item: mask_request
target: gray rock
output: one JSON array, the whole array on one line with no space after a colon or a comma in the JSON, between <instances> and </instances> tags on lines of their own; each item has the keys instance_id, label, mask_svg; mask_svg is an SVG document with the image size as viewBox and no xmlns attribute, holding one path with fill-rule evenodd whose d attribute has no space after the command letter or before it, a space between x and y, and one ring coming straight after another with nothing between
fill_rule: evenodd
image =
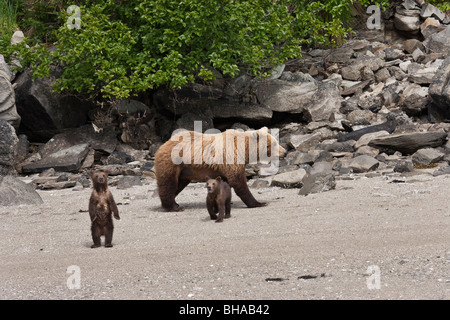
<instances>
[{"instance_id":1,"label":"gray rock","mask_svg":"<svg viewBox=\"0 0 450 320\"><path fill-rule=\"evenodd\" d=\"M0 175L16 175L15 162L16 158L19 139L18 138L13 127L6 121L0 119Z\"/></svg>"},{"instance_id":2,"label":"gray rock","mask_svg":"<svg viewBox=\"0 0 450 320\"><path fill-rule=\"evenodd\" d=\"M357 58L346 67L342 68L341 72L343 79L356 81L361 79L365 80L367 79L363 79L363 74L364 70L369 71L375 72L376 71L384 66L383 60L375 56L368 56L364 55Z\"/></svg>"},{"instance_id":3,"label":"gray rock","mask_svg":"<svg viewBox=\"0 0 450 320\"><path fill-rule=\"evenodd\" d=\"M287 160L288 165L313 164L317 156L313 156L312 154L306 152L296 151L292 151L294 152L289 152L285 158L286 162Z\"/></svg>"},{"instance_id":4,"label":"gray rock","mask_svg":"<svg viewBox=\"0 0 450 320\"><path fill-rule=\"evenodd\" d=\"M126 176L119 178L119 179L117 183L117 189L125 189L130 188L134 186L142 186L142 183L140 177L136 176Z\"/></svg>"},{"instance_id":5,"label":"gray rock","mask_svg":"<svg viewBox=\"0 0 450 320\"><path fill-rule=\"evenodd\" d=\"M402 110L409 116L419 116L427 111L428 107L429 100L428 96L422 96L418 94L413 94L409 95L406 95L406 96L400 105L401 110Z\"/></svg>"},{"instance_id":6,"label":"gray rock","mask_svg":"<svg viewBox=\"0 0 450 320\"><path fill-rule=\"evenodd\" d=\"M122 165L127 163L130 162L134 161L134 158L130 155L124 152L113 151L108 157L105 162L105 164L109 165L114 164L118 164Z\"/></svg>"},{"instance_id":7,"label":"gray rock","mask_svg":"<svg viewBox=\"0 0 450 320\"><path fill-rule=\"evenodd\" d=\"M87 154L89 150L89 144L78 144L49 154L44 157L39 161L24 165L21 170L25 173L36 173L41 172L50 168L53 168L57 171L76 171L80 169L83 160Z\"/></svg>"},{"instance_id":8,"label":"gray rock","mask_svg":"<svg viewBox=\"0 0 450 320\"><path fill-rule=\"evenodd\" d=\"M385 130L383 130L379 131L366 133L359 138L356 142L354 146L355 149L357 149L363 146L368 146L370 142L371 141L376 138L379 137L384 136L388 136L389 134L389 132Z\"/></svg>"},{"instance_id":9,"label":"gray rock","mask_svg":"<svg viewBox=\"0 0 450 320\"><path fill-rule=\"evenodd\" d=\"M352 169L354 173L362 173L370 171L377 169L379 165L379 161L372 157L367 155L360 155L350 160L349 164L348 162L348 167Z\"/></svg>"},{"instance_id":10,"label":"gray rock","mask_svg":"<svg viewBox=\"0 0 450 320\"><path fill-rule=\"evenodd\" d=\"M434 17L438 19L442 22L444 21L446 15L444 14L446 13L441 12L440 9L429 3L425 2L422 6L421 13L420 11L420 16L423 18Z\"/></svg>"},{"instance_id":11,"label":"gray rock","mask_svg":"<svg viewBox=\"0 0 450 320\"><path fill-rule=\"evenodd\" d=\"M313 132L315 133L307 134L291 134L289 137L288 145L289 145L293 148L299 151L306 152L310 150L314 146L318 144L322 139L322 135L318 132Z\"/></svg>"},{"instance_id":12,"label":"gray rock","mask_svg":"<svg viewBox=\"0 0 450 320\"><path fill-rule=\"evenodd\" d=\"M447 133L443 132L412 132L412 133L390 134L392 135L377 138L372 140L368 145L374 147L384 150L384 149L398 151L405 155L408 154L412 154L418 150L423 148L430 147L437 147L442 145L446 142L447 138Z\"/></svg>"},{"instance_id":13,"label":"gray rock","mask_svg":"<svg viewBox=\"0 0 450 320\"><path fill-rule=\"evenodd\" d=\"M332 164L327 162L316 162L307 176L303 180L303 186L299 191L299 195L304 195L312 193L317 193L331 190L336 188L335 177L332 170Z\"/></svg>"},{"instance_id":14,"label":"gray rock","mask_svg":"<svg viewBox=\"0 0 450 320\"><path fill-rule=\"evenodd\" d=\"M430 38L431 36L432 35L440 31L441 31L440 24L440 23L437 19L433 18L429 17L431 18L427 18L424 23L421 24L420 28L421 32L425 39L426 38Z\"/></svg>"},{"instance_id":15,"label":"gray rock","mask_svg":"<svg viewBox=\"0 0 450 320\"><path fill-rule=\"evenodd\" d=\"M64 149L77 144L88 144L92 149L109 154L114 151L118 143L115 131L113 126L106 127L100 132L96 132L91 125L85 125L78 128L69 130L63 133L58 134L52 137L45 145L40 152L43 158L44 157L58 150Z\"/></svg>"},{"instance_id":16,"label":"gray rock","mask_svg":"<svg viewBox=\"0 0 450 320\"><path fill-rule=\"evenodd\" d=\"M273 111L280 112L284 112L299 113L303 111L303 107L314 100L314 96L318 88L316 82L311 82L297 83L285 81L278 79L277 80L265 81L258 84L255 89L257 98L261 105Z\"/></svg>"},{"instance_id":17,"label":"gray rock","mask_svg":"<svg viewBox=\"0 0 450 320\"><path fill-rule=\"evenodd\" d=\"M414 52L417 48L424 52L425 48L425 47L421 41L416 39L408 39L404 41L403 46L404 50L410 54Z\"/></svg>"},{"instance_id":18,"label":"gray rock","mask_svg":"<svg viewBox=\"0 0 450 320\"><path fill-rule=\"evenodd\" d=\"M442 160L445 154L433 148L424 148L416 151L412 156L412 161L414 165L426 165L434 163L436 163Z\"/></svg>"},{"instance_id":19,"label":"gray rock","mask_svg":"<svg viewBox=\"0 0 450 320\"><path fill-rule=\"evenodd\" d=\"M418 33L421 21L420 20L420 10L414 6L414 7L409 6L406 9L405 6L396 6L396 12L394 16L394 25L397 30L409 33L414 34Z\"/></svg>"},{"instance_id":20,"label":"gray rock","mask_svg":"<svg viewBox=\"0 0 450 320\"><path fill-rule=\"evenodd\" d=\"M303 107L303 117L307 122L316 121L321 121L328 120L333 113L338 113L343 99L340 94L339 90L334 82L321 82L318 90L313 97L313 101Z\"/></svg>"},{"instance_id":21,"label":"gray rock","mask_svg":"<svg viewBox=\"0 0 450 320\"><path fill-rule=\"evenodd\" d=\"M274 176L271 183L271 186L276 186L284 188L299 188L303 186L303 180L307 174L306 170L304 169L298 169L298 170L281 173Z\"/></svg>"},{"instance_id":22,"label":"gray rock","mask_svg":"<svg viewBox=\"0 0 450 320\"><path fill-rule=\"evenodd\" d=\"M414 171L414 166L411 160L399 160L395 165L393 171L396 172L401 173L410 172Z\"/></svg>"},{"instance_id":23,"label":"gray rock","mask_svg":"<svg viewBox=\"0 0 450 320\"><path fill-rule=\"evenodd\" d=\"M328 64L338 63L343 64L341 63L346 63L351 59L354 54L354 50L349 46L343 46L333 50L330 50L329 54L325 57L325 62Z\"/></svg>"},{"instance_id":24,"label":"gray rock","mask_svg":"<svg viewBox=\"0 0 450 320\"><path fill-rule=\"evenodd\" d=\"M445 112L449 109L450 105L450 57L447 57L442 64L440 68L436 72L433 78L429 87L429 93L435 104Z\"/></svg>"},{"instance_id":25,"label":"gray rock","mask_svg":"<svg viewBox=\"0 0 450 320\"><path fill-rule=\"evenodd\" d=\"M37 193L32 185L27 184L19 179L11 176L0 176L0 206L33 205L43 204L43 201L39 194Z\"/></svg>"},{"instance_id":26,"label":"gray rock","mask_svg":"<svg viewBox=\"0 0 450 320\"><path fill-rule=\"evenodd\" d=\"M437 61L429 66L425 66L420 64L414 63L411 64L408 68L409 77L408 80L415 83L420 84L431 84L436 73L441 66L442 60L438 61Z\"/></svg>"},{"instance_id":27,"label":"gray rock","mask_svg":"<svg viewBox=\"0 0 450 320\"><path fill-rule=\"evenodd\" d=\"M435 52L442 53L446 55L450 55L450 25L443 30L439 32L432 34L427 40L428 45L429 49Z\"/></svg>"}]
</instances>

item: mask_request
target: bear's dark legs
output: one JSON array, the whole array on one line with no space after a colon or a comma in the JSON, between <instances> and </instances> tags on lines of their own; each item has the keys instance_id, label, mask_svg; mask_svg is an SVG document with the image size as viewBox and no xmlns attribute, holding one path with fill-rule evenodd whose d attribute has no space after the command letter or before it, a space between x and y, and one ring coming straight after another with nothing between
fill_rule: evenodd
<instances>
[{"instance_id":1,"label":"bear's dark legs","mask_svg":"<svg viewBox=\"0 0 450 320\"><path fill-rule=\"evenodd\" d=\"M160 197L162 207L167 211L180 211L182 210L179 206L175 201L175 198L177 194L178 188L178 184L177 177L174 177L167 180L163 181L158 180L158 193Z\"/></svg>"},{"instance_id":2,"label":"bear's dark legs","mask_svg":"<svg viewBox=\"0 0 450 320\"><path fill-rule=\"evenodd\" d=\"M218 216L216 221L214 222L218 223L223 222L224 217L225 213L225 205L224 203L220 203L218 206Z\"/></svg>"},{"instance_id":3,"label":"bear's dark legs","mask_svg":"<svg viewBox=\"0 0 450 320\"><path fill-rule=\"evenodd\" d=\"M242 181L246 181L245 173L244 173L237 176L231 177L229 177L228 181L230 185L234 190L237 196L250 208L266 206L266 203L262 203L257 201L253 196L248 187L247 183L242 183Z\"/></svg>"},{"instance_id":4,"label":"bear's dark legs","mask_svg":"<svg viewBox=\"0 0 450 320\"><path fill-rule=\"evenodd\" d=\"M101 229L96 223L92 223L91 230L92 237L94 244L90 246L92 247L90 248L96 248L101 246L101 238L100 240L101 234Z\"/></svg>"},{"instance_id":5,"label":"bear's dark legs","mask_svg":"<svg viewBox=\"0 0 450 320\"><path fill-rule=\"evenodd\" d=\"M210 216L211 220L216 220L217 218L217 211L218 213L217 204L214 202L216 201L208 201L207 199L207 209Z\"/></svg>"},{"instance_id":6,"label":"bear's dark legs","mask_svg":"<svg viewBox=\"0 0 450 320\"><path fill-rule=\"evenodd\" d=\"M225 216L224 218L226 219L231 217L231 201L226 201L225 206Z\"/></svg>"},{"instance_id":7,"label":"bear's dark legs","mask_svg":"<svg viewBox=\"0 0 450 320\"><path fill-rule=\"evenodd\" d=\"M113 247L112 243L113 231L114 228L112 224L105 226L105 231L104 229L105 237L105 247Z\"/></svg>"},{"instance_id":8,"label":"bear's dark legs","mask_svg":"<svg viewBox=\"0 0 450 320\"><path fill-rule=\"evenodd\" d=\"M177 190L175 196L176 196L192 181L190 180L181 179L178 181L178 185Z\"/></svg>"}]
</instances>

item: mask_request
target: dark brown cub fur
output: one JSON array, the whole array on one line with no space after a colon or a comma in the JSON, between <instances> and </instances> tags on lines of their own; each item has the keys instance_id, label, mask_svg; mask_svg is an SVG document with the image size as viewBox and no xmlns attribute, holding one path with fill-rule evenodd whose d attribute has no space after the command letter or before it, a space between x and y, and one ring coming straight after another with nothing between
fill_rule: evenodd
<instances>
[{"instance_id":1,"label":"dark brown cub fur","mask_svg":"<svg viewBox=\"0 0 450 320\"><path fill-rule=\"evenodd\" d=\"M101 246L101 242L100 238L103 234L105 237L105 247L112 247L113 228L114 230L112 215L113 214L115 219L120 220L118 209L112 194L109 190L107 185L108 179L108 170L101 172L95 172L91 169L89 173L93 183L93 189L89 203L89 211L91 222L91 228L92 238L94 243L90 248L96 248Z\"/></svg>"},{"instance_id":2,"label":"dark brown cub fur","mask_svg":"<svg viewBox=\"0 0 450 320\"><path fill-rule=\"evenodd\" d=\"M216 177L218 178L212 179L207 176L206 179L206 187L208 191L206 202L207 208L209 213L212 220L216 220L216 222L222 222L224 218L230 218L231 214L231 189L228 183L222 180L221 176ZM217 212L219 214L217 217Z\"/></svg>"}]
</instances>

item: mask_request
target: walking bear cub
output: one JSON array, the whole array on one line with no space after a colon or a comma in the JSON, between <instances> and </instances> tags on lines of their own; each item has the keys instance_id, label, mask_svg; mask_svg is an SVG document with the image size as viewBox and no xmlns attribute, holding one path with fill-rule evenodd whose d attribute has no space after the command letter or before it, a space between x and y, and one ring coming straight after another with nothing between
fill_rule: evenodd
<instances>
[{"instance_id":1,"label":"walking bear cub","mask_svg":"<svg viewBox=\"0 0 450 320\"><path fill-rule=\"evenodd\" d=\"M222 222L224 218L231 218L231 189L228 183L222 180L221 175L212 180L208 175L206 178L206 187L208 192L206 201L207 209L212 220L216 220L216 222ZM218 216L215 214L219 213Z\"/></svg>"},{"instance_id":2,"label":"walking bear cub","mask_svg":"<svg viewBox=\"0 0 450 320\"><path fill-rule=\"evenodd\" d=\"M93 183L93 189L89 203L89 211L91 222L91 228L92 238L94 243L90 248L96 248L101 246L100 236L105 236L105 247L112 247L113 228L114 230L112 215L113 214L115 219L120 220L118 209L112 194L108 188L108 170L101 172L95 172L91 169L89 173Z\"/></svg>"}]
</instances>

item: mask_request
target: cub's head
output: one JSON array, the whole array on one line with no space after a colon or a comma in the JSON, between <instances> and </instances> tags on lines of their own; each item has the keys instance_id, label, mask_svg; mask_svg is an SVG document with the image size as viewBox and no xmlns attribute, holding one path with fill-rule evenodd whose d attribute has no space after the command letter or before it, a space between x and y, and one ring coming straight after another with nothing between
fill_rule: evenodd
<instances>
[{"instance_id":1,"label":"cub's head","mask_svg":"<svg viewBox=\"0 0 450 320\"><path fill-rule=\"evenodd\" d=\"M220 183L222 180L221 176L219 176L214 179L213 179L208 176L206 178L206 184L207 192L210 193L214 193L218 190Z\"/></svg>"},{"instance_id":2,"label":"cub's head","mask_svg":"<svg viewBox=\"0 0 450 320\"><path fill-rule=\"evenodd\" d=\"M106 170L103 172L95 172L92 170L90 170L89 174L94 184L94 186L97 185L105 185L106 187L108 180L108 174L109 174L108 170Z\"/></svg>"}]
</instances>

